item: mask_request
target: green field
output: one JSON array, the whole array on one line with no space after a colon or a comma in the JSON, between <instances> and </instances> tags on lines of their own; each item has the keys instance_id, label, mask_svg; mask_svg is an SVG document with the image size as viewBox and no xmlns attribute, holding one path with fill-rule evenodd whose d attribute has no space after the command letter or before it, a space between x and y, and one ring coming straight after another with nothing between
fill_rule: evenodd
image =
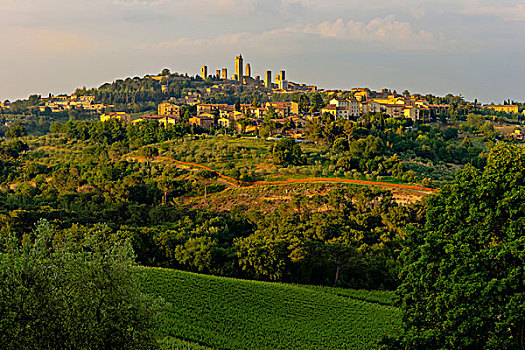
<instances>
[{"instance_id":1,"label":"green field","mask_svg":"<svg viewBox=\"0 0 525 350\"><path fill-rule=\"evenodd\" d=\"M383 336L397 332L400 325L400 312L390 305L393 294L386 292L346 290L337 288L303 286L241 280L195 274L175 270L137 267L137 275L141 284L148 293L162 296L169 304L164 312L160 330L165 338L173 338L216 349L372 349L377 347L377 343Z\"/></svg>"}]
</instances>

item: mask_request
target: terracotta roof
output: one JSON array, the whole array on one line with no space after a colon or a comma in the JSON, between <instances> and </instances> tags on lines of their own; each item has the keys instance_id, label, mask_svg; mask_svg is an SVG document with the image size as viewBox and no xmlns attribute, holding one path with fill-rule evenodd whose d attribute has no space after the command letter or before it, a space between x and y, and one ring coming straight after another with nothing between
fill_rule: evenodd
<instances>
[{"instance_id":1,"label":"terracotta roof","mask_svg":"<svg viewBox=\"0 0 525 350\"><path fill-rule=\"evenodd\" d=\"M483 107L505 107L516 108L519 106L515 105L483 105Z\"/></svg>"}]
</instances>

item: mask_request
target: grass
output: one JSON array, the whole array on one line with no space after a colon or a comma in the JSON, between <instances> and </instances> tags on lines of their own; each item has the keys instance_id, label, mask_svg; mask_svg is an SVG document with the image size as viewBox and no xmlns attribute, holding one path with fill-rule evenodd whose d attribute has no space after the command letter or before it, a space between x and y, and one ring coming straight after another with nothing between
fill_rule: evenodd
<instances>
[{"instance_id":1,"label":"grass","mask_svg":"<svg viewBox=\"0 0 525 350\"><path fill-rule=\"evenodd\" d=\"M213 348L206 347L198 344L176 338L170 337L168 336L158 341L159 348L163 350L212 350Z\"/></svg>"},{"instance_id":2,"label":"grass","mask_svg":"<svg viewBox=\"0 0 525 350\"><path fill-rule=\"evenodd\" d=\"M356 291L325 287L305 286L241 280L196 274L174 270L137 267L137 275L145 291L162 297L170 303L163 315L163 320L160 329L164 336L202 346L223 349L375 349L381 337L397 332L400 324L400 312L390 305L393 294L386 292Z\"/></svg>"}]
</instances>

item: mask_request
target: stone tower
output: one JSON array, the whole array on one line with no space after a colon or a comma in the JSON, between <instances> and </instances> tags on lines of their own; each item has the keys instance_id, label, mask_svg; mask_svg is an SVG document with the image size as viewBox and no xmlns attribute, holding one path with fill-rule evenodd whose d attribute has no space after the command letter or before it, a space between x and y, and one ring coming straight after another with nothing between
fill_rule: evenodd
<instances>
[{"instance_id":1,"label":"stone tower","mask_svg":"<svg viewBox=\"0 0 525 350\"><path fill-rule=\"evenodd\" d=\"M242 84L244 75L243 72L243 61L242 54L241 54L235 58L235 74L237 81L241 82Z\"/></svg>"},{"instance_id":2,"label":"stone tower","mask_svg":"<svg viewBox=\"0 0 525 350\"><path fill-rule=\"evenodd\" d=\"M272 72L268 70L268 71L265 72L265 84L266 88L272 88Z\"/></svg>"}]
</instances>

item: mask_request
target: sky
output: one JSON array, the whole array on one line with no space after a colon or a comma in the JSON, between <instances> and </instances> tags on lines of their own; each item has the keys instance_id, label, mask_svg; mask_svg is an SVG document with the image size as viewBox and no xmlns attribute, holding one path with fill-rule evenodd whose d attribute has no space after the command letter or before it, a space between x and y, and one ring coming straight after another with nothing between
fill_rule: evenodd
<instances>
[{"instance_id":1,"label":"sky","mask_svg":"<svg viewBox=\"0 0 525 350\"><path fill-rule=\"evenodd\" d=\"M497 0L188 0L0 0L0 101L27 98L30 94L71 93L78 87L93 87L122 78L158 73L164 68L191 75L200 74L200 66L206 64L210 73L225 66L233 74L234 59L240 52L251 65L253 74L264 75L264 70L286 70L287 80L333 89L349 89L353 87L388 88L392 90L435 95L460 94L469 100L502 103L505 98L525 102L525 1Z\"/></svg>"}]
</instances>

